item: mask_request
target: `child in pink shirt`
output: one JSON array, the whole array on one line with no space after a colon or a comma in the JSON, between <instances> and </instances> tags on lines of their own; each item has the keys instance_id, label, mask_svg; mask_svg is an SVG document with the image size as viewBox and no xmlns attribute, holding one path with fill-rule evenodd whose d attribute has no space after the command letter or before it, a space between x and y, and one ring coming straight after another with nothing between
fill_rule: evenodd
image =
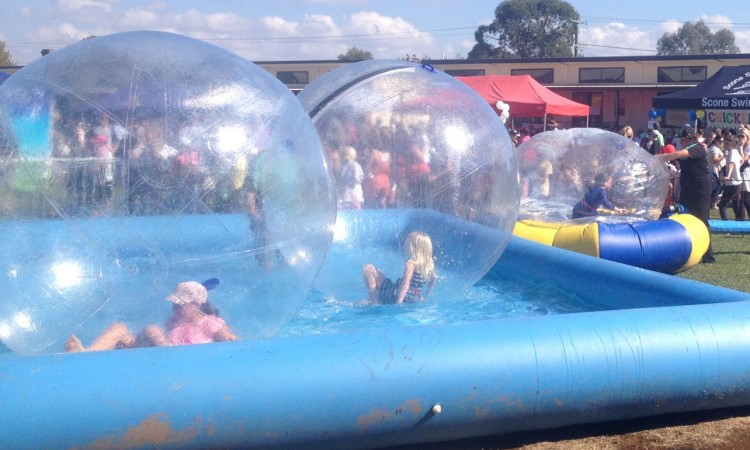
<instances>
[{"instance_id":1,"label":"child in pink shirt","mask_svg":"<svg viewBox=\"0 0 750 450\"><path fill-rule=\"evenodd\" d=\"M173 303L172 314L166 323L166 332L156 325L149 325L144 329L141 337L137 338L121 323L115 323L106 330L88 347L84 347L79 339L75 335L71 335L65 346L67 352L107 350L140 346L164 346L207 343L238 340L238 338L218 315L218 311L208 302L207 288L203 284L193 281L179 283L167 300Z\"/></svg>"}]
</instances>

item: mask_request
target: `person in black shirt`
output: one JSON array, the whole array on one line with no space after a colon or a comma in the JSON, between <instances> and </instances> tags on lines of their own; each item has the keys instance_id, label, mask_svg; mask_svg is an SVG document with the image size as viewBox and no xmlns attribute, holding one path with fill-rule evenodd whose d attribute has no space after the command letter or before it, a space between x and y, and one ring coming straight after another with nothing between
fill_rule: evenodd
<instances>
[{"instance_id":1,"label":"person in black shirt","mask_svg":"<svg viewBox=\"0 0 750 450\"><path fill-rule=\"evenodd\" d=\"M708 150L703 143L698 142L698 137L693 127L686 123L681 133L682 149L671 153L663 153L655 156L666 162L679 159L681 168L680 191L679 202L693 215L702 221L710 231L708 223L711 199L710 177L711 171L708 159ZM702 263L716 263L711 245L709 232L709 243L708 248L702 259Z\"/></svg>"}]
</instances>

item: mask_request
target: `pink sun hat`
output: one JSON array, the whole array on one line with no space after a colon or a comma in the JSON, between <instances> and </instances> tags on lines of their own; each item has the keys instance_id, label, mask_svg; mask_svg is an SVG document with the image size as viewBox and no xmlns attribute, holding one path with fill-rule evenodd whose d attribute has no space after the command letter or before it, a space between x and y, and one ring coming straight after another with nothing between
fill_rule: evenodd
<instances>
[{"instance_id":1,"label":"pink sun hat","mask_svg":"<svg viewBox=\"0 0 750 450\"><path fill-rule=\"evenodd\" d=\"M192 281L185 282L182 282L177 285L174 290L166 299L178 305L184 305L192 303L203 304L207 302L208 292L204 285L198 282Z\"/></svg>"}]
</instances>

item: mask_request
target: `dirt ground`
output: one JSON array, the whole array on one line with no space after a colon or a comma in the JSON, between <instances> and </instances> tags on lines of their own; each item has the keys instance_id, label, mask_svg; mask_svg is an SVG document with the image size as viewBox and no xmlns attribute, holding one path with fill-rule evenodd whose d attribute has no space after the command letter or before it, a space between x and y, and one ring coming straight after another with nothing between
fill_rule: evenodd
<instances>
[{"instance_id":1,"label":"dirt ground","mask_svg":"<svg viewBox=\"0 0 750 450\"><path fill-rule=\"evenodd\" d=\"M750 407L678 414L633 420L516 434L478 438L451 442L400 447L400 450L595 450L741 450L750 449Z\"/></svg>"}]
</instances>

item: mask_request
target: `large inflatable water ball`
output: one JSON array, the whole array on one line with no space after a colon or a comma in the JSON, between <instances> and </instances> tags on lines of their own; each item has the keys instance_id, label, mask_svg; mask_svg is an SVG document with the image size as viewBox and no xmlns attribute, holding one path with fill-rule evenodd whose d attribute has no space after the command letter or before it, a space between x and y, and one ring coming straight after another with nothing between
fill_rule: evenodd
<instances>
[{"instance_id":1,"label":"large inflatable water ball","mask_svg":"<svg viewBox=\"0 0 750 450\"><path fill-rule=\"evenodd\" d=\"M669 188L670 175L663 162L655 158L635 142L616 133L594 128L573 128L575 129L547 131L537 134L518 148L520 182L522 196L519 213L520 219L534 219L553 222L568 221L620 221L657 219L661 214ZM609 204L601 201L601 191L605 192ZM583 199L591 191L589 202L594 204L588 205ZM599 191L598 196L592 189Z\"/></svg>"},{"instance_id":2,"label":"large inflatable water ball","mask_svg":"<svg viewBox=\"0 0 750 450\"><path fill-rule=\"evenodd\" d=\"M505 249L517 217L518 189L516 157L508 134L498 117L484 100L466 85L429 66L409 62L373 60L349 64L316 79L298 95L317 127L337 189L338 213L331 250L314 286L335 299L354 301L368 298L362 274L364 264L371 264L394 282L404 275L407 236L414 231L424 232L430 239L437 277L431 299L455 298L486 274Z\"/></svg>"},{"instance_id":3,"label":"large inflatable water ball","mask_svg":"<svg viewBox=\"0 0 750 450\"><path fill-rule=\"evenodd\" d=\"M130 32L89 39L47 55L20 70L0 86L0 233L5 241L0 259L4 295L0 300L0 342L17 353L62 351L72 333L86 345L113 323L124 323L134 335L151 323L164 327L173 305L165 299L181 281L196 281L208 287L208 300L240 339L271 336L292 317L307 294L328 250L335 218L334 193L315 126L294 95L267 71L223 49L186 37L162 32Z\"/></svg>"}]
</instances>

